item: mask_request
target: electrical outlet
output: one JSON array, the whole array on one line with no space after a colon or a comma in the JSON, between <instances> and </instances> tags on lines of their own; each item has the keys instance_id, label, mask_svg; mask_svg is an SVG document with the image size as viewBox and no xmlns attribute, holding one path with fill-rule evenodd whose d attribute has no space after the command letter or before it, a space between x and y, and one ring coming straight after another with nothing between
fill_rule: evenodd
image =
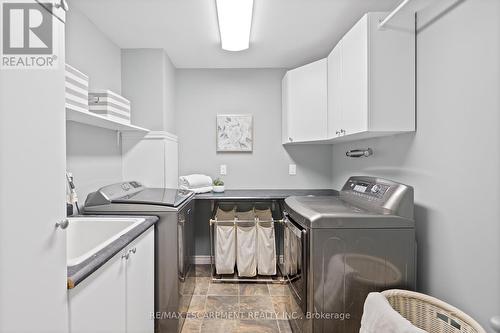
<instances>
[{"instance_id":1,"label":"electrical outlet","mask_svg":"<svg viewBox=\"0 0 500 333\"><path fill-rule=\"evenodd\" d=\"M289 164L289 175L296 175L296 164Z\"/></svg>"},{"instance_id":2,"label":"electrical outlet","mask_svg":"<svg viewBox=\"0 0 500 333\"><path fill-rule=\"evenodd\" d=\"M220 166L220 175L227 175L227 165L223 164L221 165Z\"/></svg>"}]
</instances>

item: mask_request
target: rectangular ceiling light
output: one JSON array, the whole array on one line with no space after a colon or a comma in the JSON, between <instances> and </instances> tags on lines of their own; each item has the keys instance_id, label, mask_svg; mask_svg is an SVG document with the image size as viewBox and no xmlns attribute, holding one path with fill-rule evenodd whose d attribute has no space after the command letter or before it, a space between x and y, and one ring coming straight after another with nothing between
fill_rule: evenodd
<instances>
[{"instance_id":1,"label":"rectangular ceiling light","mask_svg":"<svg viewBox=\"0 0 500 333\"><path fill-rule=\"evenodd\" d=\"M253 0L216 0L217 11L220 35L221 39L221 45L222 49L230 51L241 51L249 48L249 43L252 19L253 7Z\"/></svg>"}]
</instances>

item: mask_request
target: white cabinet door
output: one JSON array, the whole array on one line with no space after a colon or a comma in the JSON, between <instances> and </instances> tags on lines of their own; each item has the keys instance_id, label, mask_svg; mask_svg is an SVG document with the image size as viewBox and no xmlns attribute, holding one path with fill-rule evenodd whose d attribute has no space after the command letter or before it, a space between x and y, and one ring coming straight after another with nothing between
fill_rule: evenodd
<instances>
[{"instance_id":1,"label":"white cabinet door","mask_svg":"<svg viewBox=\"0 0 500 333\"><path fill-rule=\"evenodd\" d=\"M127 302L126 319L127 333L153 333L154 329L154 320L150 318L154 310L154 227L152 227L142 235L128 247L130 256L127 262L127 279L126 288Z\"/></svg>"},{"instance_id":2,"label":"white cabinet door","mask_svg":"<svg viewBox=\"0 0 500 333\"><path fill-rule=\"evenodd\" d=\"M126 251L121 251L111 259L104 265L74 288L69 290L69 301L70 333L126 333L126 296L125 292L126 274L126 259L121 257Z\"/></svg>"},{"instance_id":3,"label":"white cabinet door","mask_svg":"<svg viewBox=\"0 0 500 333\"><path fill-rule=\"evenodd\" d=\"M290 91L289 86L290 76L288 71L284 77L282 81L282 120L281 118L282 124L282 144L290 143L292 139L289 134L289 119L288 115L290 111L289 109Z\"/></svg>"},{"instance_id":4,"label":"white cabinet door","mask_svg":"<svg viewBox=\"0 0 500 333\"><path fill-rule=\"evenodd\" d=\"M367 16L364 16L344 37L342 41L342 125L341 129L345 130L346 135L362 132L367 130L368 122L368 49Z\"/></svg>"},{"instance_id":5,"label":"white cabinet door","mask_svg":"<svg viewBox=\"0 0 500 333\"><path fill-rule=\"evenodd\" d=\"M342 127L342 53L343 44L341 40L332 51L327 59L328 65L328 138L333 138L338 136Z\"/></svg>"},{"instance_id":6,"label":"white cabinet door","mask_svg":"<svg viewBox=\"0 0 500 333\"><path fill-rule=\"evenodd\" d=\"M312 63L295 69L288 72L287 90L287 94L288 99L286 113L287 111L288 136L290 142L303 142L326 139L327 135L327 63L325 58Z\"/></svg>"},{"instance_id":7,"label":"white cabinet door","mask_svg":"<svg viewBox=\"0 0 500 333\"><path fill-rule=\"evenodd\" d=\"M66 232L54 226L66 216L65 198L65 76L64 72L65 46L64 23L54 17L52 21L54 53L54 68L24 68L0 69L0 332L67 332L66 245ZM32 6L29 11L47 13L45 9L33 1L28 1L19 8L9 12L6 6L0 8L0 15L14 15L12 11L23 12L27 15L27 8L22 6ZM26 56L31 59L35 54Z\"/></svg>"}]
</instances>

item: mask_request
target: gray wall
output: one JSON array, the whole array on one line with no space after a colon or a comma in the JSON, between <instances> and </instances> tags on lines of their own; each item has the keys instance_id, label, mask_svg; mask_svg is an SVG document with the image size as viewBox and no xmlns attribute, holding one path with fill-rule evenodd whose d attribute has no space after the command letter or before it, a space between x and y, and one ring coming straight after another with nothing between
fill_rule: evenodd
<instances>
[{"instance_id":1,"label":"gray wall","mask_svg":"<svg viewBox=\"0 0 500 333\"><path fill-rule=\"evenodd\" d=\"M495 314L500 314L500 254L499 240L500 230L499 160L500 102L500 2L496 0L469 0L465 1L444 1L420 14L417 59L418 87L417 133L333 146L333 187L338 189L350 174L362 174L381 176L415 186L416 214L419 247L418 278L419 289L455 305L479 320L484 327L489 327L487 319ZM357 147L370 147L374 149L374 156L366 159L349 159L344 156L345 150ZM456 4L445 12L441 8Z\"/></svg>"},{"instance_id":2,"label":"gray wall","mask_svg":"<svg viewBox=\"0 0 500 333\"><path fill-rule=\"evenodd\" d=\"M122 61L122 89L123 95L130 99L132 107L132 122L136 125L144 127L153 130L167 131L175 134L175 69L163 49L123 49L121 57Z\"/></svg>"},{"instance_id":3,"label":"gray wall","mask_svg":"<svg viewBox=\"0 0 500 333\"><path fill-rule=\"evenodd\" d=\"M164 117L164 130L172 134L176 134L176 109L175 111L176 103L175 99L176 97L176 69L167 54L164 51L164 59L163 80L164 84L163 95L163 100L164 107L163 111Z\"/></svg>"},{"instance_id":4,"label":"gray wall","mask_svg":"<svg viewBox=\"0 0 500 333\"><path fill-rule=\"evenodd\" d=\"M67 63L75 67L90 77L90 90L95 89L109 89L117 93L121 93L121 71L120 48L115 44L106 36L83 14L73 5L68 12L66 22L66 58Z\"/></svg>"},{"instance_id":5,"label":"gray wall","mask_svg":"<svg viewBox=\"0 0 500 333\"><path fill-rule=\"evenodd\" d=\"M285 71L280 69L205 69L181 70L177 69L177 86L177 131L179 138L179 173L183 175L193 173L204 173L214 177L219 176L219 164L226 164L228 168L228 175L223 177L227 188L331 188L331 147L326 145L306 146L284 148L281 143L281 80ZM217 114L252 114L254 121L254 148L252 153L216 153L216 135L215 126ZM288 176L288 163L297 164L297 176Z\"/></svg>"},{"instance_id":6,"label":"gray wall","mask_svg":"<svg viewBox=\"0 0 500 333\"><path fill-rule=\"evenodd\" d=\"M120 147L117 145L116 132L76 123L69 122L67 127L66 142L67 170L73 172L80 202L83 203L88 193L104 185L122 180L122 163ZM121 93L121 49L106 36L85 16L72 6L68 14L66 22L66 59L68 64L72 65L90 77L90 89L108 89Z\"/></svg>"},{"instance_id":7,"label":"gray wall","mask_svg":"<svg viewBox=\"0 0 500 333\"><path fill-rule=\"evenodd\" d=\"M76 123L68 122L66 132L66 148L67 170L72 172L74 176L80 203L82 206L88 193L92 192L101 187L108 184L122 181L122 164L121 149L117 142L116 132L92 126Z\"/></svg>"}]
</instances>

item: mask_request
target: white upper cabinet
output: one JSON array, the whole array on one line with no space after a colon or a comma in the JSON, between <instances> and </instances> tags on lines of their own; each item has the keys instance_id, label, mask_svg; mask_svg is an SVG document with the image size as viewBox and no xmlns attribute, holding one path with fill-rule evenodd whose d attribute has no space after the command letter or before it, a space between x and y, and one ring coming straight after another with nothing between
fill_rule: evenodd
<instances>
[{"instance_id":1,"label":"white upper cabinet","mask_svg":"<svg viewBox=\"0 0 500 333\"><path fill-rule=\"evenodd\" d=\"M282 91L283 95L282 106L283 121L282 126L282 143L295 143L321 140L327 137L327 62L325 58L304 66L288 71L282 81Z\"/></svg>"},{"instance_id":2,"label":"white upper cabinet","mask_svg":"<svg viewBox=\"0 0 500 333\"><path fill-rule=\"evenodd\" d=\"M340 109L335 112L341 111L341 126L337 129L342 135L358 133L366 131L368 126L367 100L368 82L368 36L366 28L366 15L348 33L343 39L340 45L342 75L340 83L340 92L341 96ZM336 101L332 97L332 104ZM333 118L339 117L334 114Z\"/></svg>"},{"instance_id":3,"label":"white upper cabinet","mask_svg":"<svg viewBox=\"0 0 500 333\"><path fill-rule=\"evenodd\" d=\"M408 20L408 29L379 29L379 22L386 17L387 13L367 13L343 37L328 56L326 65L324 59L287 72L283 80L283 94L282 143L287 144L308 142L313 143L332 143L415 131L415 45L414 20Z\"/></svg>"},{"instance_id":4,"label":"white upper cabinet","mask_svg":"<svg viewBox=\"0 0 500 333\"><path fill-rule=\"evenodd\" d=\"M385 17L387 13L368 13L362 17L342 39L328 56L328 141L332 142L353 140L413 131L415 130L415 43L413 27L413 22L408 22L408 30L379 29L378 24Z\"/></svg>"},{"instance_id":5,"label":"white upper cabinet","mask_svg":"<svg viewBox=\"0 0 500 333\"><path fill-rule=\"evenodd\" d=\"M341 111L342 105L342 47L342 40L338 44L327 58L328 66L328 117L327 115L328 123L328 137L334 137L340 134L339 124L342 122L342 115Z\"/></svg>"}]
</instances>

